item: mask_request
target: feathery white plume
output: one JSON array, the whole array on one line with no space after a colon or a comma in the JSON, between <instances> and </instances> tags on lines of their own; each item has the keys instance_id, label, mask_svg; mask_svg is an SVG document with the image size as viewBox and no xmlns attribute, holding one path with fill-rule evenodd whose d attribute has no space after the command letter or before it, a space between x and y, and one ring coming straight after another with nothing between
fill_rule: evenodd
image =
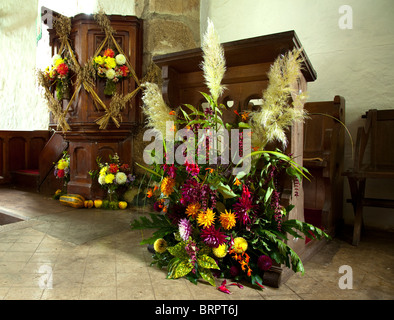
<instances>
[{"instance_id":1,"label":"feathery white plume","mask_svg":"<svg viewBox=\"0 0 394 320\"><path fill-rule=\"evenodd\" d=\"M205 82L211 93L211 95L214 101L217 102L217 100L223 92L225 88L221 83L223 78L226 71L226 63L224 55L224 50L219 41L219 37L214 28L213 22L208 18L208 26L206 32L203 37L202 45L203 55L202 69L204 73Z\"/></svg>"}]
</instances>

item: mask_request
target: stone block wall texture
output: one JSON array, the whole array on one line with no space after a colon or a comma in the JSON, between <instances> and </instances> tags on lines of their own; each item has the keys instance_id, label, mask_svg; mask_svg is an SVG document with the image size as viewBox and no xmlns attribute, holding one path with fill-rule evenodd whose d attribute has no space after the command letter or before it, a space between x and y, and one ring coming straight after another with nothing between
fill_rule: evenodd
<instances>
[{"instance_id":1,"label":"stone block wall texture","mask_svg":"<svg viewBox=\"0 0 394 320\"><path fill-rule=\"evenodd\" d=\"M200 0L136 0L135 5L136 15L144 20L144 63L143 70L145 71L149 66L153 56L175 52L195 48L200 46Z\"/></svg>"},{"instance_id":2,"label":"stone block wall texture","mask_svg":"<svg viewBox=\"0 0 394 320\"><path fill-rule=\"evenodd\" d=\"M206 18L210 16L219 34L222 42L230 41L291 30L295 30L318 74L317 81L308 84L309 101L321 101L332 100L336 94L346 98L346 123L355 142L358 127L364 123L360 116L370 109L394 109L394 66L393 61L394 39L394 1L390 0L373 1L369 0L339 0L321 1L299 0L262 1L248 0L241 1L231 0L201 0L201 31L205 30ZM391 209L377 208L365 208L365 225L372 227L394 230L394 216ZM367 196L394 198L394 183L390 181L371 181L367 186ZM348 5L352 10L352 29L341 29L339 21L345 14L339 10L344 5ZM345 159L345 170L353 165L351 140L346 136ZM353 216L351 205L344 203L345 222L351 223ZM345 179L345 199L349 197L348 184Z\"/></svg>"}]
</instances>

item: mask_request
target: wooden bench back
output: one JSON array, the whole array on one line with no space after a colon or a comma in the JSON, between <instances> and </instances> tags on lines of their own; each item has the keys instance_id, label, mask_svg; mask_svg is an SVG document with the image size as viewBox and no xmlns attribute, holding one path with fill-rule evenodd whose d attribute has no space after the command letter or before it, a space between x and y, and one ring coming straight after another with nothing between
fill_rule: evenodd
<instances>
[{"instance_id":1,"label":"wooden bench back","mask_svg":"<svg viewBox=\"0 0 394 320\"><path fill-rule=\"evenodd\" d=\"M358 170L384 171L393 172L394 170L394 109L382 110L371 109L363 116L366 120L365 127L360 127L358 131L355 154L355 169ZM370 146L369 155L366 151L368 146Z\"/></svg>"},{"instance_id":2,"label":"wooden bench back","mask_svg":"<svg viewBox=\"0 0 394 320\"><path fill-rule=\"evenodd\" d=\"M321 161L327 160L327 156L332 152L332 147L343 151L343 139L339 139L341 134L343 138L344 129L341 123L334 119L337 119L343 123L345 123L345 99L340 96L336 96L332 101L312 102L306 103L304 107L308 112L310 118L305 121L304 130L304 159L321 159Z\"/></svg>"}]
</instances>

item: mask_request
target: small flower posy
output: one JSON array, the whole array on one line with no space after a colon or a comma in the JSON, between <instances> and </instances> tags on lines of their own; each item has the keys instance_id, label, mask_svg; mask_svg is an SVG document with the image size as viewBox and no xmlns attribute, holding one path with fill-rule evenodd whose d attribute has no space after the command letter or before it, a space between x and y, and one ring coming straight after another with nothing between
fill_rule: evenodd
<instances>
[{"instance_id":1,"label":"small flower posy","mask_svg":"<svg viewBox=\"0 0 394 320\"><path fill-rule=\"evenodd\" d=\"M116 89L115 84L121 80L129 76L130 71L126 64L126 58L123 54L119 54L115 55L115 51L109 48L104 51L103 56L98 56L94 58L93 63L99 77L106 79L106 84L104 92L107 95L113 95Z\"/></svg>"},{"instance_id":2,"label":"small flower posy","mask_svg":"<svg viewBox=\"0 0 394 320\"><path fill-rule=\"evenodd\" d=\"M119 157L116 153L112 156L109 156L110 161L105 163L101 163L101 159L98 157L97 162L99 168L98 173L98 182L102 188L107 190L111 201L117 199L112 199L113 196L117 198L116 191L121 188L125 189L133 183L136 177L130 173L131 170L129 164L121 164ZM97 171L90 171L89 173L94 179L97 175Z\"/></svg>"},{"instance_id":3,"label":"small flower posy","mask_svg":"<svg viewBox=\"0 0 394 320\"><path fill-rule=\"evenodd\" d=\"M64 179L65 182L68 182L70 178L69 174L70 172L70 158L69 154L65 151L63 154L62 158L55 164L54 171L54 175L59 179Z\"/></svg>"},{"instance_id":4,"label":"small flower posy","mask_svg":"<svg viewBox=\"0 0 394 320\"><path fill-rule=\"evenodd\" d=\"M58 101L64 98L66 94L69 90L70 78L70 67L68 63L68 58L62 58L60 54L55 54L52 59L52 64L45 69L44 75L49 82L56 87L56 94Z\"/></svg>"}]
</instances>

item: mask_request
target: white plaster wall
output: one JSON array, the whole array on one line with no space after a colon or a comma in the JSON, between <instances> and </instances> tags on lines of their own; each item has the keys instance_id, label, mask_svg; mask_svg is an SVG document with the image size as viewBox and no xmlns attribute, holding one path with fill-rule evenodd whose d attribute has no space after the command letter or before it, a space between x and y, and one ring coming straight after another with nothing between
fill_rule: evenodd
<instances>
[{"instance_id":1,"label":"white plaster wall","mask_svg":"<svg viewBox=\"0 0 394 320\"><path fill-rule=\"evenodd\" d=\"M48 130L49 116L47 107L36 84L35 68L43 69L51 62L51 51L45 26L43 26L43 37L37 44L36 37L36 26L38 14L38 8L45 6L67 16L71 16L81 13L91 13L97 10L99 5L109 14L135 15L134 0L119 0L115 1L109 0L70 0L66 1L60 0L0 0L0 112L0 130Z\"/></svg>"},{"instance_id":2,"label":"white plaster wall","mask_svg":"<svg viewBox=\"0 0 394 320\"><path fill-rule=\"evenodd\" d=\"M346 100L346 122L355 141L358 126L362 125L361 115L370 108L385 109L394 108L394 0L388 0L242 0L201 0L201 33L205 31L207 16L212 20L220 36L221 41L225 42L291 30L295 30L319 76L316 81L308 85L309 101L321 101L333 99L335 95L343 95ZM394 213L392 209L365 208L365 225L387 229L394 229ZM367 183L367 195L394 198L394 183ZM343 5L350 5L353 12L353 29L342 30L338 23L342 15L338 9ZM345 169L352 165L350 138L346 138ZM344 204L346 222L351 224L353 217L352 207L348 204ZM345 181L345 198L349 197L347 181Z\"/></svg>"},{"instance_id":3,"label":"white plaster wall","mask_svg":"<svg viewBox=\"0 0 394 320\"><path fill-rule=\"evenodd\" d=\"M0 86L0 130L7 130L11 129L20 130L47 129L48 125L48 118L47 109L41 103L35 84L36 46L36 26L37 8L38 0L2 0L0 6Z\"/></svg>"}]
</instances>

